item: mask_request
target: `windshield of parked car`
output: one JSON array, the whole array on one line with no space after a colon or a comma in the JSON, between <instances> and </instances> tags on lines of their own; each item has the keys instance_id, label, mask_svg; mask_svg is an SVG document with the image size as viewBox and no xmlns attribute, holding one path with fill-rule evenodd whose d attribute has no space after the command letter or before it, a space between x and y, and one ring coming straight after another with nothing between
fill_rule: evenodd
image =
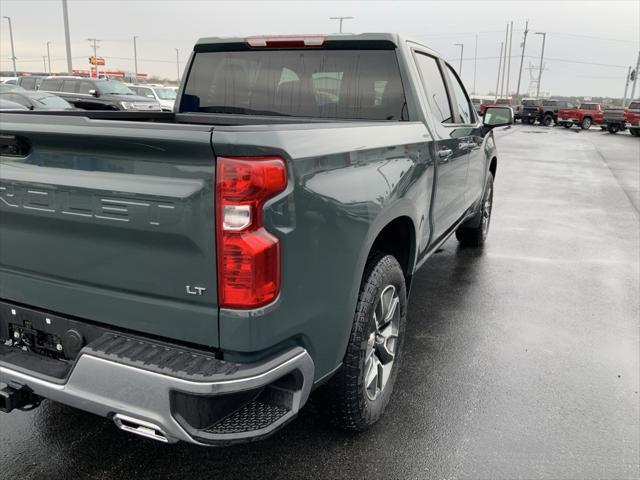
<instances>
[{"instance_id":1,"label":"windshield of parked car","mask_svg":"<svg viewBox=\"0 0 640 480\"><path fill-rule=\"evenodd\" d=\"M66 100L54 95L39 94L37 95L30 95L31 100L40 106L40 108L53 109L67 109L72 107Z\"/></svg>"},{"instance_id":2,"label":"windshield of parked car","mask_svg":"<svg viewBox=\"0 0 640 480\"><path fill-rule=\"evenodd\" d=\"M0 84L0 93L5 92L16 92L18 91L23 92L26 90L25 89L17 85L9 84L4 83L6 84Z\"/></svg>"},{"instance_id":3,"label":"windshield of parked car","mask_svg":"<svg viewBox=\"0 0 640 480\"><path fill-rule=\"evenodd\" d=\"M177 92L175 90L168 88L153 88L156 93L159 99L164 100L175 100L177 96Z\"/></svg>"},{"instance_id":4,"label":"windshield of parked car","mask_svg":"<svg viewBox=\"0 0 640 480\"><path fill-rule=\"evenodd\" d=\"M117 81L98 80L93 82L94 83L98 91L102 94L132 95L136 95L133 91L123 84Z\"/></svg>"},{"instance_id":5,"label":"windshield of parked car","mask_svg":"<svg viewBox=\"0 0 640 480\"><path fill-rule=\"evenodd\" d=\"M631 103L630 103L628 108L632 110L635 110L640 109L640 102L633 102Z\"/></svg>"},{"instance_id":6,"label":"windshield of parked car","mask_svg":"<svg viewBox=\"0 0 640 480\"><path fill-rule=\"evenodd\" d=\"M265 51L203 52L196 54L181 102L180 111L237 114L272 115L323 118L386 120L406 120L405 98L395 50L266 50Z\"/></svg>"}]
</instances>

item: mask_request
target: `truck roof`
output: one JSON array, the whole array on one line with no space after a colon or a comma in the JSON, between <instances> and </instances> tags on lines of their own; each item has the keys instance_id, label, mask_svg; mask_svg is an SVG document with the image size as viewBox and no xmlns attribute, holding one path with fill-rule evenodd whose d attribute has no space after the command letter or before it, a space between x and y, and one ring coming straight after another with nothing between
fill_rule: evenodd
<instances>
[{"instance_id":1,"label":"truck roof","mask_svg":"<svg viewBox=\"0 0 640 480\"><path fill-rule=\"evenodd\" d=\"M434 54L441 57L441 55L420 40L402 35L397 33L371 32L370 33L350 34L342 34L338 33L328 34L299 34L277 35L260 35L244 37L204 37L199 39L196 43L196 51L198 46L211 45L217 45L240 44L247 45L247 39L255 39L260 38L269 39L300 38L323 37L327 42L336 43L363 43L367 42L376 43L388 43L390 46L397 47L404 42L410 42L419 45Z\"/></svg>"}]
</instances>

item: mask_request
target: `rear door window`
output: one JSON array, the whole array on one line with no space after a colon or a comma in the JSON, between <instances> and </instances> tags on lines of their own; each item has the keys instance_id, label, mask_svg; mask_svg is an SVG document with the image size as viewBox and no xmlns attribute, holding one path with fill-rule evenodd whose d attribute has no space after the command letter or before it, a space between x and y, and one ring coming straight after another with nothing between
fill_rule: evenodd
<instances>
[{"instance_id":1,"label":"rear door window","mask_svg":"<svg viewBox=\"0 0 640 480\"><path fill-rule=\"evenodd\" d=\"M21 77L19 83L20 86L28 90L35 90L36 88L36 79L32 77Z\"/></svg>"},{"instance_id":2,"label":"rear door window","mask_svg":"<svg viewBox=\"0 0 640 480\"><path fill-rule=\"evenodd\" d=\"M71 93L77 93L78 81L74 79L67 79L63 81L62 90L62 92Z\"/></svg>"},{"instance_id":3,"label":"rear door window","mask_svg":"<svg viewBox=\"0 0 640 480\"><path fill-rule=\"evenodd\" d=\"M449 65L447 65L447 73L449 77L450 84L452 85L452 101L455 102L460 118L457 119L457 123L470 124L474 122L471 105L468 97L457 75Z\"/></svg>"},{"instance_id":4,"label":"rear door window","mask_svg":"<svg viewBox=\"0 0 640 480\"><path fill-rule=\"evenodd\" d=\"M62 84L62 79L58 78L47 78L49 79L44 79L41 85L40 89L46 91L60 91Z\"/></svg>"},{"instance_id":5,"label":"rear door window","mask_svg":"<svg viewBox=\"0 0 640 480\"><path fill-rule=\"evenodd\" d=\"M323 118L381 120L399 121L408 119L403 88L395 50L339 50L301 49L224 52L200 52L195 56L180 107L181 112L194 112L270 115Z\"/></svg>"},{"instance_id":6,"label":"rear door window","mask_svg":"<svg viewBox=\"0 0 640 480\"><path fill-rule=\"evenodd\" d=\"M452 111L442 73L438 64L435 58L416 51L416 60L417 64L431 110L437 121L443 123L453 123Z\"/></svg>"},{"instance_id":7,"label":"rear door window","mask_svg":"<svg viewBox=\"0 0 640 480\"><path fill-rule=\"evenodd\" d=\"M81 81L80 84L79 88L78 93L83 94L89 94L91 90L95 90L95 88L91 82L87 81Z\"/></svg>"}]
</instances>

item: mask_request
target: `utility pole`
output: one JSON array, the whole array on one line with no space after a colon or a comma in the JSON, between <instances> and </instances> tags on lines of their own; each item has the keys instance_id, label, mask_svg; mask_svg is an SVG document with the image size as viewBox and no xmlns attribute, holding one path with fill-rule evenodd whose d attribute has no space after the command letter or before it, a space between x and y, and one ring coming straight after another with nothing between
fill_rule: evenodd
<instances>
[{"instance_id":1,"label":"utility pole","mask_svg":"<svg viewBox=\"0 0 640 480\"><path fill-rule=\"evenodd\" d=\"M72 59L70 41L69 25L67 4L67 0L62 0L63 16L64 25L65 33L66 55L67 59L67 66L68 74L72 74L73 67L72 66Z\"/></svg>"},{"instance_id":2,"label":"utility pole","mask_svg":"<svg viewBox=\"0 0 640 480\"><path fill-rule=\"evenodd\" d=\"M134 57L134 84L137 84L138 74L137 50L137 40L138 36L133 36Z\"/></svg>"},{"instance_id":3,"label":"utility pole","mask_svg":"<svg viewBox=\"0 0 640 480\"><path fill-rule=\"evenodd\" d=\"M352 19L355 17L349 16L339 16L335 17L329 17L329 19L334 20L338 20L339 22L339 32L342 33L343 33L343 21L345 20Z\"/></svg>"},{"instance_id":4,"label":"utility pole","mask_svg":"<svg viewBox=\"0 0 640 480\"><path fill-rule=\"evenodd\" d=\"M633 81L633 83L630 96L630 101L633 101L635 97L634 97L639 74L640 66L640 52L639 50L635 71L635 75Z\"/></svg>"},{"instance_id":5,"label":"utility pole","mask_svg":"<svg viewBox=\"0 0 640 480\"><path fill-rule=\"evenodd\" d=\"M46 59L48 58L44 55L42 56L43 62L43 68L45 73L47 72Z\"/></svg>"},{"instance_id":6,"label":"utility pole","mask_svg":"<svg viewBox=\"0 0 640 480\"><path fill-rule=\"evenodd\" d=\"M49 41L46 42L47 50L48 66L50 76L52 73L51 63L50 50L50 46L51 42Z\"/></svg>"},{"instance_id":7,"label":"utility pole","mask_svg":"<svg viewBox=\"0 0 640 480\"><path fill-rule=\"evenodd\" d=\"M179 53L179 49L175 47L176 57L177 76L177 80L179 84L180 81L180 68Z\"/></svg>"},{"instance_id":8,"label":"utility pole","mask_svg":"<svg viewBox=\"0 0 640 480\"><path fill-rule=\"evenodd\" d=\"M89 38L88 41L92 43L93 50L94 54L95 64L95 78L98 79L99 77L98 59L97 54L97 50L98 46L97 45L100 41L99 39L95 38Z\"/></svg>"},{"instance_id":9,"label":"utility pole","mask_svg":"<svg viewBox=\"0 0 640 480\"><path fill-rule=\"evenodd\" d=\"M513 28L513 21L511 21L510 24L510 33L509 44L508 63L507 70L506 91L506 96L509 97L510 72L511 54L512 50Z\"/></svg>"},{"instance_id":10,"label":"utility pole","mask_svg":"<svg viewBox=\"0 0 640 480\"><path fill-rule=\"evenodd\" d=\"M509 25L507 22L507 25L504 44L504 59L502 65L502 78L500 90L500 97L504 99L504 93L503 95L505 84L505 78L507 58L508 35L509 33Z\"/></svg>"},{"instance_id":11,"label":"utility pole","mask_svg":"<svg viewBox=\"0 0 640 480\"><path fill-rule=\"evenodd\" d=\"M628 87L630 82L632 67L630 66L629 65L627 74L625 80L625 85L624 94L621 105L624 109L626 106L626 102L628 90Z\"/></svg>"},{"instance_id":12,"label":"utility pole","mask_svg":"<svg viewBox=\"0 0 640 480\"><path fill-rule=\"evenodd\" d=\"M477 63L477 54L478 40L478 36L476 33L475 42L474 65L473 89L473 93L476 94L476 83Z\"/></svg>"},{"instance_id":13,"label":"utility pole","mask_svg":"<svg viewBox=\"0 0 640 480\"><path fill-rule=\"evenodd\" d=\"M546 38L546 32L535 32L536 35L542 35L543 38L541 55L539 72L537 88L536 98L539 98L540 92L541 79L543 68L543 62L545 46ZM640 55L639 58L640 60Z\"/></svg>"},{"instance_id":14,"label":"utility pole","mask_svg":"<svg viewBox=\"0 0 640 480\"><path fill-rule=\"evenodd\" d=\"M502 54L504 42L501 42L501 46L499 59L499 63L497 80L495 96L495 100L497 103L498 96L498 92L500 80L500 76L502 60Z\"/></svg>"},{"instance_id":15,"label":"utility pole","mask_svg":"<svg viewBox=\"0 0 640 480\"><path fill-rule=\"evenodd\" d=\"M6 18L8 22L10 39L11 52L13 65L14 76L16 76L17 77L16 58L15 54L12 28L11 17L7 16L3 16L3 18Z\"/></svg>"},{"instance_id":16,"label":"utility pole","mask_svg":"<svg viewBox=\"0 0 640 480\"><path fill-rule=\"evenodd\" d=\"M463 58L464 44L462 43L456 43L455 46L459 46L461 49L460 55L459 68L458 74L461 78L462 70L462 64Z\"/></svg>"},{"instance_id":17,"label":"utility pole","mask_svg":"<svg viewBox=\"0 0 640 480\"><path fill-rule=\"evenodd\" d=\"M522 44L522 48L520 68L519 70L517 87L516 94L516 101L519 101L519 98L521 79L523 65L526 42L528 31L528 19L526 22L524 34L524 38Z\"/></svg>"}]
</instances>

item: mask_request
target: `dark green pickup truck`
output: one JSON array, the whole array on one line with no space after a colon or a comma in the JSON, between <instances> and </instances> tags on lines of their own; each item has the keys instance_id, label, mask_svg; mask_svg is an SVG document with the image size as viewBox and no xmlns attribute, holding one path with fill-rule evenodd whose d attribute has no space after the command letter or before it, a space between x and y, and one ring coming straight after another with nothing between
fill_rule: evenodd
<instances>
[{"instance_id":1,"label":"dark green pickup truck","mask_svg":"<svg viewBox=\"0 0 640 480\"><path fill-rule=\"evenodd\" d=\"M194 48L173 113L111 112L2 113L0 125L0 410L30 409L46 398L114 419L118 428L164 442L181 440L204 445L223 445L266 437L295 417L313 390L338 426L360 431L377 421L390 399L401 356L408 297L414 272L453 233L464 246L482 247L488 232L497 159L492 127L513 123L511 108L490 107L480 121L456 72L431 49L391 33L348 36L300 36L201 39Z\"/></svg>"}]
</instances>

